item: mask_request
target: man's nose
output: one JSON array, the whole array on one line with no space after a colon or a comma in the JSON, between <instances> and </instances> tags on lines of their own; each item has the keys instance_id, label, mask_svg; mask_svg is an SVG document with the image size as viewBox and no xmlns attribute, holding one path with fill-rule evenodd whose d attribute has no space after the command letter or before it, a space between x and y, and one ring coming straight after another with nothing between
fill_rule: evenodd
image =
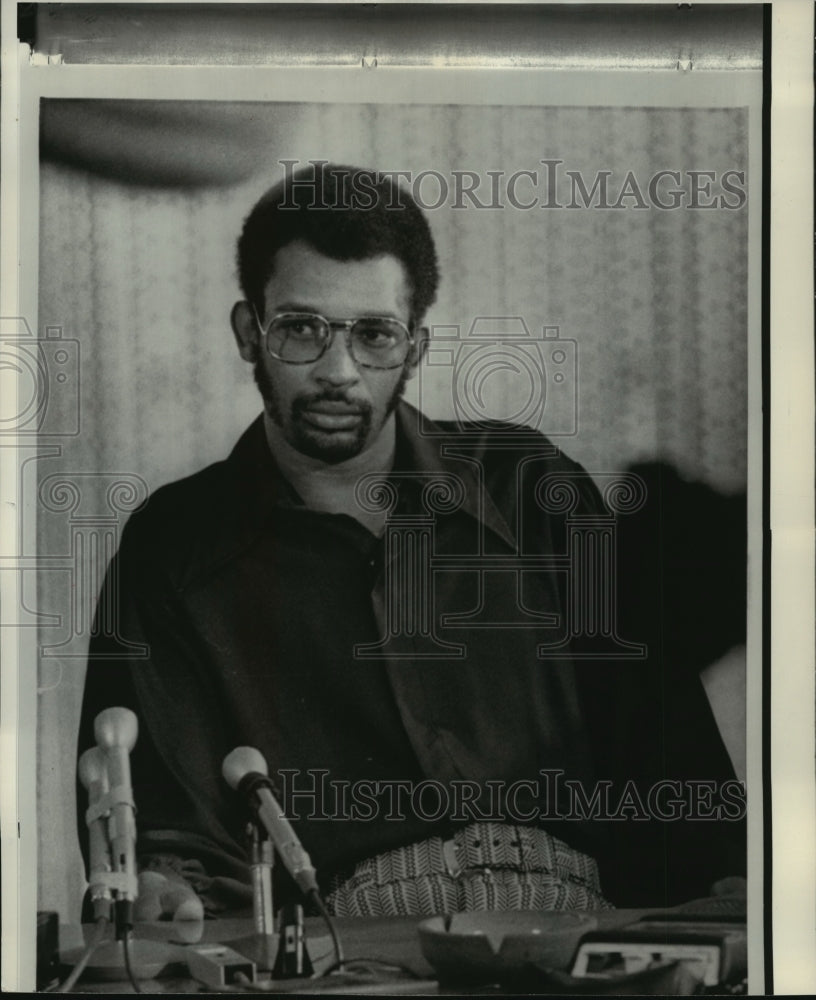
<instances>
[{"instance_id":1,"label":"man's nose","mask_svg":"<svg viewBox=\"0 0 816 1000\"><path fill-rule=\"evenodd\" d=\"M313 371L313 376L316 380L333 385L345 385L358 381L360 376L359 368L350 353L345 330L335 327L331 343L324 353L315 364Z\"/></svg>"}]
</instances>

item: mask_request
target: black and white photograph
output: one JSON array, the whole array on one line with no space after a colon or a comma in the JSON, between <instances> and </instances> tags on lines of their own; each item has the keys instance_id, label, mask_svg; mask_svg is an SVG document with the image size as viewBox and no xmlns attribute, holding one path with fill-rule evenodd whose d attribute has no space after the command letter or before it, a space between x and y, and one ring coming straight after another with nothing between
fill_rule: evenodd
<instances>
[{"instance_id":1,"label":"black and white photograph","mask_svg":"<svg viewBox=\"0 0 816 1000\"><path fill-rule=\"evenodd\" d=\"M20 984L65 992L240 992L741 994L772 992L769 738L768 103L770 11L751 3L621 5L18 5L18 33L31 55L19 76L19 309L2 314L3 377L15 385L1 449L15 480L14 545L1 563L17 673L16 789L28 775L18 862L31 871L37 936L19 929Z\"/></svg>"}]
</instances>

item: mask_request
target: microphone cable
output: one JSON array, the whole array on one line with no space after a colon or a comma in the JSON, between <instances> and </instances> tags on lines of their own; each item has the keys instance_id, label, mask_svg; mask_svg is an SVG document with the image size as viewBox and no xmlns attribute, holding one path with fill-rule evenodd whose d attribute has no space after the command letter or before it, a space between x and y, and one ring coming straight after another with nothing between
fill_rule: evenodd
<instances>
[{"instance_id":1,"label":"microphone cable","mask_svg":"<svg viewBox=\"0 0 816 1000\"><path fill-rule=\"evenodd\" d=\"M103 941L109 924L108 918L103 916L97 919L92 937L85 950L64 982L44 992L66 993L71 992L84 971L94 953Z\"/></svg>"},{"instance_id":2,"label":"microphone cable","mask_svg":"<svg viewBox=\"0 0 816 1000\"><path fill-rule=\"evenodd\" d=\"M312 901L326 924L331 936L335 958L332 968L342 968L345 964L344 952L335 923L324 902L319 892L315 888L309 892L307 898Z\"/></svg>"},{"instance_id":3,"label":"microphone cable","mask_svg":"<svg viewBox=\"0 0 816 1000\"><path fill-rule=\"evenodd\" d=\"M131 958L131 946L132 938L131 931L127 930L123 935L121 939L123 948L124 964L127 975L134 992L139 993L143 992L140 987L136 978L133 972Z\"/></svg>"}]
</instances>

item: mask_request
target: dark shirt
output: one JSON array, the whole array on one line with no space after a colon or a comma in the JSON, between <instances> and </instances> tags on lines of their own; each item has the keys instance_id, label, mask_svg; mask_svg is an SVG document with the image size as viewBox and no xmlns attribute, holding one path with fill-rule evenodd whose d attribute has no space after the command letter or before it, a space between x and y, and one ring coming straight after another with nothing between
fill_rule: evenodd
<instances>
[{"instance_id":1,"label":"dark shirt","mask_svg":"<svg viewBox=\"0 0 816 1000\"><path fill-rule=\"evenodd\" d=\"M228 459L158 491L129 521L106 581L91 648L79 748L93 744L93 718L104 706L127 705L139 716L140 736L132 757L141 853L168 852L201 859L210 873L247 877L243 844L244 810L221 777L222 758L237 744L258 747L283 786L288 814L323 878L345 870L364 857L448 830L467 817L436 814L432 795L420 812L409 799L418 782L434 779L455 799L454 785L469 781L479 790L475 807L504 814L505 804L487 793L524 780L512 818L538 810L541 823L572 846L599 858L604 891L615 902L663 902L705 892L712 877L736 872L718 841L739 840L738 824L563 818L552 801L542 811L540 770L559 773L591 794L599 778L646 787L658 778L724 780L730 769L704 696L693 678L656 678L654 664L572 660L582 640L567 644L567 514L543 511L535 489L543 476L567 476L577 489L570 517L604 512L591 479L538 433L499 424L462 437L452 425L430 423L405 404L399 405L391 517L385 536L377 539L351 516L307 510L273 463L260 419L247 430ZM341 783L385 782L368 788L372 816L352 816L335 794ZM542 642L562 650L539 659ZM409 795L395 800L396 782L403 782ZM328 792L291 796L315 786Z\"/></svg>"}]
</instances>

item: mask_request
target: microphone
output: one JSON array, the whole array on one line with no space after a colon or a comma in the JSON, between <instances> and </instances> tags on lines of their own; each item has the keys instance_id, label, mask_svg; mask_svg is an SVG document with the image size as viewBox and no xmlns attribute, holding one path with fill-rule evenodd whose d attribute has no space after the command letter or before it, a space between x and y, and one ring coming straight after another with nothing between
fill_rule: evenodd
<instances>
[{"instance_id":1,"label":"microphone","mask_svg":"<svg viewBox=\"0 0 816 1000\"><path fill-rule=\"evenodd\" d=\"M117 883L117 920L120 930L126 925L132 926L132 905L138 894L135 849L136 836L135 809L131 780L129 755L136 742L138 731L138 723L134 712L122 707L104 709L95 719L94 729L97 743L103 754L107 770L111 811L108 827L113 869L119 877Z\"/></svg>"},{"instance_id":2,"label":"microphone","mask_svg":"<svg viewBox=\"0 0 816 1000\"><path fill-rule=\"evenodd\" d=\"M227 755L222 766L222 774L229 786L248 798L288 870L301 890L307 895L312 892L319 893L315 871L308 854L304 849L272 792L273 785L268 776L268 769L264 757L258 750L248 747L237 747Z\"/></svg>"},{"instance_id":3,"label":"microphone","mask_svg":"<svg viewBox=\"0 0 816 1000\"><path fill-rule=\"evenodd\" d=\"M89 887L95 920L102 918L111 919L111 896L109 875L113 869L107 834L106 821L110 809L105 799L108 792L108 778L104 755L99 747L93 747L83 752L78 763L78 777L88 794L88 809L86 813L86 821L89 833Z\"/></svg>"}]
</instances>

